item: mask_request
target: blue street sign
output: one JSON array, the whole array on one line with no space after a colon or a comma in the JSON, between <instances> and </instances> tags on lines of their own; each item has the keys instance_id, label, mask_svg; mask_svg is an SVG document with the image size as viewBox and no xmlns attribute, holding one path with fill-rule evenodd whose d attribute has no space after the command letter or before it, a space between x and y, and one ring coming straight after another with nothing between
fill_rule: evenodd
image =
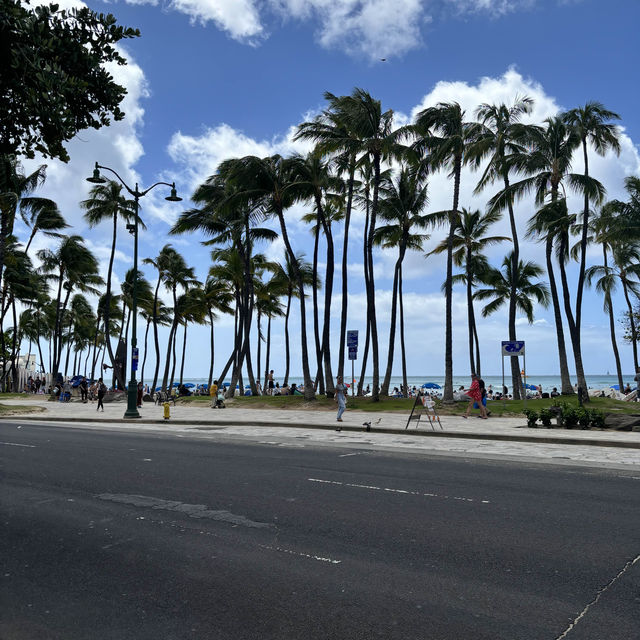
<instances>
[{"instance_id":1,"label":"blue street sign","mask_svg":"<svg viewBox=\"0 0 640 640\"><path fill-rule=\"evenodd\" d=\"M525 355L525 341L502 341L502 356L516 356Z\"/></svg>"},{"instance_id":2,"label":"blue street sign","mask_svg":"<svg viewBox=\"0 0 640 640\"><path fill-rule=\"evenodd\" d=\"M133 348L132 351L132 371L137 371L138 367L139 356L139 352L138 348Z\"/></svg>"},{"instance_id":3,"label":"blue street sign","mask_svg":"<svg viewBox=\"0 0 640 640\"><path fill-rule=\"evenodd\" d=\"M358 343L358 330L349 330L351 331L347 331L347 345L349 348L356 347L357 349Z\"/></svg>"}]
</instances>

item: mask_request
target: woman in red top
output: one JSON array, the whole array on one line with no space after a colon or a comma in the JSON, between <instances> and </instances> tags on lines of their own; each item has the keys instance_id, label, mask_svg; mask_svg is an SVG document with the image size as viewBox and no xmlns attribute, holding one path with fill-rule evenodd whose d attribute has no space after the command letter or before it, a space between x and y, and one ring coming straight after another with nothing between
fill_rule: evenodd
<instances>
[{"instance_id":1,"label":"woman in red top","mask_svg":"<svg viewBox=\"0 0 640 640\"><path fill-rule=\"evenodd\" d=\"M478 381L478 377L474 374L472 374L472 383L470 389L466 390L465 393L470 399L466 412L462 417L467 419L474 403L477 403L480 409L482 419L487 419L487 416L485 408L482 402L482 391Z\"/></svg>"}]
</instances>

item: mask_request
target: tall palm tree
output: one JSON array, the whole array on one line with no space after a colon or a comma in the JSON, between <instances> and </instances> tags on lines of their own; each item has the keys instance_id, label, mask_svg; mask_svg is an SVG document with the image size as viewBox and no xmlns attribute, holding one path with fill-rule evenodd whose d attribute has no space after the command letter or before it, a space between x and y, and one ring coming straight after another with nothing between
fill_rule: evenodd
<instances>
[{"instance_id":1,"label":"tall palm tree","mask_svg":"<svg viewBox=\"0 0 640 640\"><path fill-rule=\"evenodd\" d=\"M147 258L143 259L143 263L154 267L158 273L158 277L154 291L152 317L152 321L154 333L154 343L156 359L155 364L154 375L151 389L155 390L158 381L160 362L160 351L158 329L160 312L159 289L164 280L165 274L171 261L172 257L176 252L170 244L166 244L155 258Z\"/></svg>"},{"instance_id":2,"label":"tall palm tree","mask_svg":"<svg viewBox=\"0 0 640 640\"><path fill-rule=\"evenodd\" d=\"M571 172L573 153L580 142L576 132L567 126L561 117L546 118L543 127L530 127L528 133L531 151L513 160L522 171L531 175L497 194L490 202L490 206L502 208L505 200L521 197L534 190L536 204L541 207L536 215L540 220L531 225L532 229L543 235L547 222L556 227L567 214L565 184L574 191L587 194L591 202L600 202L604 195L604 187L595 179ZM551 260L552 246L555 239L553 233L546 233L547 266L555 319L559 353L562 394L574 393L569 377L560 304ZM563 282L563 301L570 332L579 387L587 388L582 361L580 340L570 302L569 292Z\"/></svg>"},{"instance_id":3,"label":"tall palm tree","mask_svg":"<svg viewBox=\"0 0 640 640\"><path fill-rule=\"evenodd\" d=\"M209 275L206 280L203 287L203 296L210 327L210 363L208 379L208 388L212 385L214 365L214 325L219 313L232 314L233 312L231 305L233 301L233 295L227 282Z\"/></svg>"},{"instance_id":4,"label":"tall palm tree","mask_svg":"<svg viewBox=\"0 0 640 640\"><path fill-rule=\"evenodd\" d=\"M618 127L607 121L620 119L619 115L607 109L599 102L589 101L582 107L573 109L564 114L564 120L579 138L583 153L584 171L585 180L589 178L589 166L588 147L590 144L597 154L604 156L610 150L619 155L620 151L619 132ZM588 190L584 191L584 204L581 225L581 244L579 276L576 290L575 319L576 333L580 335L582 311L582 300L586 267L586 257L589 229L590 198Z\"/></svg>"},{"instance_id":5,"label":"tall palm tree","mask_svg":"<svg viewBox=\"0 0 640 640\"><path fill-rule=\"evenodd\" d=\"M58 208L52 200L31 195L43 185L46 178L46 165L40 165L36 170L29 174L25 174L22 164L17 157L9 155L0 155L0 281L3 272L7 242L11 243L11 237L14 231L14 224L17 212L26 220L39 211L52 210Z\"/></svg>"},{"instance_id":6,"label":"tall palm tree","mask_svg":"<svg viewBox=\"0 0 640 640\"><path fill-rule=\"evenodd\" d=\"M270 362L271 338L271 327L272 319L278 317L283 317L285 312L282 304L280 298L287 294L288 284L277 276L278 269L277 268L270 278L264 284L258 304L262 314L267 317L267 328L266 339L264 379L266 385Z\"/></svg>"},{"instance_id":7,"label":"tall palm tree","mask_svg":"<svg viewBox=\"0 0 640 640\"><path fill-rule=\"evenodd\" d=\"M483 215L479 210L472 211L462 208L458 218L452 241L454 264L459 267L464 267L464 281L466 285L467 295L470 369L471 373L480 375L481 371L479 348L476 342L477 334L473 304L473 288L478 275L482 273L484 263L481 255L484 249L492 245L511 240L503 236L487 236L488 229L500 219L500 215L498 211L489 212ZM427 255L444 253L448 248L448 240L444 240ZM514 290L517 285L516 279L512 279L511 283ZM474 358L474 343L476 343L476 354ZM509 309L513 305L510 298ZM517 303L517 297L513 304Z\"/></svg>"},{"instance_id":8,"label":"tall palm tree","mask_svg":"<svg viewBox=\"0 0 640 640\"><path fill-rule=\"evenodd\" d=\"M490 269L484 276L483 280L486 287L475 292L474 298L480 300L490 300L482 309L482 316L486 317L501 308L509 299L512 289L512 281L516 281L516 299L518 309L524 313L530 323L534 322L534 301L545 307L549 305L549 291L545 284L534 280L542 275L543 269L534 263L519 261L517 272L513 272L511 255L507 255L502 262L502 270L496 269Z\"/></svg>"},{"instance_id":9,"label":"tall palm tree","mask_svg":"<svg viewBox=\"0 0 640 640\"><path fill-rule=\"evenodd\" d=\"M336 96L326 91L323 98L329 103L327 108L312 121L300 124L294 138L316 141L316 151L322 154L330 154L334 159L336 169L340 175L346 175L346 183L342 189L347 192L344 209L343 239L341 269L341 317L337 375L343 378L344 374L348 295L348 283L347 276L350 223L356 185L355 175L360 144L359 136L353 118L349 118L348 98Z\"/></svg>"},{"instance_id":10,"label":"tall palm tree","mask_svg":"<svg viewBox=\"0 0 640 640\"><path fill-rule=\"evenodd\" d=\"M279 264L274 274L274 279L280 289L286 289L287 302L286 306L284 331L285 333L285 372L283 384L288 384L290 369L290 353L289 330L289 322L292 298L300 296L300 287L294 287L294 274L296 279L300 278L303 284L302 291L304 297L304 286L313 286L314 281L312 265L304 260L304 253L298 253L295 257L295 261L292 261L287 253L285 257L284 265Z\"/></svg>"},{"instance_id":11,"label":"tall palm tree","mask_svg":"<svg viewBox=\"0 0 640 640\"><path fill-rule=\"evenodd\" d=\"M284 213L297 201L303 197L294 181L294 160L287 160L278 155L265 158L260 158L253 156L227 161L221 165L221 170L227 172L230 180L239 193L233 197L233 201L244 202L253 202L258 210L276 218L280 226L281 236L293 269L294 281L297 287L300 300L301 332L302 366L304 381L304 395L307 400L315 400L315 391L310 372L307 338L306 317L306 309L303 278L297 267L296 255L290 241Z\"/></svg>"},{"instance_id":12,"label":"tall palm tree","mask_svg":"<svg viewBox=\"0 0 640 640\"><path fill-rule=\"evenodd\" d=\"M324 364L324 377L328 397L333 397L335 390L331 362L330 335L330 323L334 270L334 244L332 228L332 222L342 218L342 212L338 204L339 198L334 191L340 190L341 182L331 171L330 164L324 161L319 152L311 152L305 157L294 157L295 163L293 167L294 180L297 184L297 190L300 197L305 197L313 202L317 221L316 248L319 237L318 233L321 227L327 245L323 328L320 354ZM314 250L314 264L317 264L316 253ZM317 313L317 304L314 304L315 316ZM314 317L314 325L318 326L318 321Z\"/></svg>"},{"instance_id":13,"label":"tall palm tree","mask_svg":"<svg viewBox=\"0 0 640 640\"><path fill-rule=\"evenodd\" d=\"M49 237L59 238L62 237L59 232L69 227L60 211L55 203L43 198L44 202L37 206L33 206L26 216L23 213L23 220L31 230L25 249L27 253L32 242L37 232L41 231Z\"/></svg>"},{"instance_id":14,"label":"tall palm tree","mask_svg":"<svg viewBox=\"0 0 640 640\"><path fill-rule=\"evenodd\" d=\"M141 368L140 381L144 383L145 377L144 373L148 352L148 338L149 330L155 319L155 326L170 326L172 319L170 309L160 301L155 300L150 309L142 308L140 311L142 317L146 323L144 338L144 354ZM155 392L155 386L151 386L151 393Z\"/></svg>"},{"instance_id":15,"label":"tall palm tree","mask_svg":"<svg viewBox=\"0 0 640 640\"><path fill-rule=\"evenodd\" d=\"M459 198L462 166L472 158L467 156L469 149L477 140L481 130L477 123L465 121L465 113L457 102L437 104L418 113L411 130L416 138L412 148L422 157L427 156L430 166L436 169L444 168L450 171L450 175L453 179L453 196L452 207L448 214L449 230L447 240L447 263L445 297L445 381L443 393L443 402L453 403L453 345L452 320L453 239L459 213Z\"/></svg>"},{"instance_id":16,"label":"tall palm tree","mask_svg":"<svg viewBox=\"0 0 640 640\"><path fill-rule=\"evenodd\" d=\"M186 289L197 284L193 268L188 266L183 256L173 249L167 255L167 260L165 269L163 273L163 283L166 289L171 293L173 301L173 320L169 335L166 360L162 383L162 390L166 392L169 379L169 374L172 349L175 338L178 325L180 321L180 316L177 304L178 289L188 290Z\"/></svg>"},{"instance_id":17,"label":"tall palm tree","mask_svg":"<svg viewBox=\"0 0 640 640\"><path fill-rule=\"evenodd\" d=\"M609 255L612 243L619 239L619 227L617 215L620 211L619 202L611 201L602 206L597 214L589 218L589 227L591 232L587 239L589 243L594 242L602 246L603 256L603 264L590 267L585 274L587 286L591 286L596 279L596 290L604 296L604 311L608 315L611 340L619 386L620 390L624 386L619 352L616 338L615 325L615 318L612 297L617 287L617 277L609 265ZM581 249L581 242L574 247L574 252Z\"/></svg>"},{"instance_id":18,"label":"tall palm tree","mask_svg":"<svg viewBox=\"0 0 640 640\"><path fill-rule=\"evenodd\" d=\"M85 246L83 238L76 235L71 235L63 238L55 252L48 249L40 250L37 255L41 262L40 272L50 279L57 283L56 304L56 312L53 339L53 353L52 372L55 376L59 370L62 346L62 329L64 322L64 315L71 293L75 289L83 293L98 294L97 287L103 285L104 281L98 274L99 265L97 260L90 250ZM62 298L62 290L66 291L64 302Z\"/></svg>"},{"instance_id":19,"label":"tall palm tree","mask_svg":"<svg viewBox=\"0 0 640 640\"><path fill-rule=\"evenodd\" d=\"M421 232L429 226L429 218L422 213L428 202L426 175L405 166L401 170L396 179L387 179L380 186L380 216L387 224L377 228L374 233L374 242L384 248L397 248L398 252L394 272L387 365L381 391L382 396L388 395L395 351L397 310L399 297L399 291L402 275L402 266L407 250L421 251L424 242L429 236ZM404 394L407 394L406 356L405 352L403 318L401 318L401 350Z\"/></svg>"},{"instance_id":20,"label":"tall palm tree","mask_svg":"<svg viewBox=\"0 0 640 640\"><path fill-rule=\"evenodd\" d=\"M118 222L122 220L127 223L134 219L136 210L134 201L126 199L122 192L122 186L114 181L109 181L104 184L97 184L91 188L88 199L81 202L81 207L86 211L84 218L90 228L94 227L107 220L113 222L111 250L107 274L104 310L105 314L105 342L109 357L118 381L120 388L125 389L125 382L121 372L115 365L115 359L111 343L109 329L110 331L109 315L111 307L109 301L112 294L112 277L117 237Z\"/></svg>"},{"instance_id":21,"label":"tall palm tree","mask_svg":"<svg viewBox=\"0 0 640 640\"><path fill-rule=\"evenodd\" d=\"M502 182L505 190L510 188L510 174L513 167L511 160L522 156L526 151L524 144L528 138L529 127L521 122L523 116L530 113L534 103L530 97L516 97L512 105L481 104L475 114L482 127L477 141L468 152L475 166L479 166L483 160L489 159L474 192L479 193L489 185L497 181ZM514 262L512 269L516 270L519 259L519 243L513 197L509 197L501 203L508 210L513 250L511 254ZM509 300L508 323L509 340L513 341L517 340L516 323L516 294L514 289ZM514 398L519 399L522 385L518 357L511 357L512 386Z\"/></svg>"}]
</instances>

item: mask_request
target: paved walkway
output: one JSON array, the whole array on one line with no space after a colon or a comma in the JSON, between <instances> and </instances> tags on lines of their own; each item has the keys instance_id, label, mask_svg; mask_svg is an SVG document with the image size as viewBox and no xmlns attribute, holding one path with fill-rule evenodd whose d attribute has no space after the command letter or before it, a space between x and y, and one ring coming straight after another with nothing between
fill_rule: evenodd
<instances>
[{"instance_id":1,"label":"paved walkway","mask_svg":"<svg viewBox=\"0 0 640 640\"><path fill-rule=\"evenodd\" d=\"M106 403L104 412L96 412L96 404L48 402L44 397L29 396L23 399L9 400L5 404L32 404L44 408L45 412L19 417L19 421L54 421L80 427L149 431L164 431L197 437L248 436L274 444L278 442L302 446L305 441L339 443L350 446L397 448L463 455L522 457L553 462L568 461L606 466L631 465L640 469L640 433L628 432L526 428L525 418L491 418L485 421L472 416L466 420L458 416L441 417L442 431L437 425L434 430L424 418L416 429L414 424L405 430L408 416L403 414L346 411L343 423L336 423L334 412L310 410L256 410L231 407L223 410L195 404L171 406L171 420L163 420L163 407L147 403L140 411L142 419L133 421L122 419L127 405L123 402ZM364 422L371 422L371 432L365 432ZM336 427L342 427L342 432L336 432Z\"/></svg>"}]
</instances>

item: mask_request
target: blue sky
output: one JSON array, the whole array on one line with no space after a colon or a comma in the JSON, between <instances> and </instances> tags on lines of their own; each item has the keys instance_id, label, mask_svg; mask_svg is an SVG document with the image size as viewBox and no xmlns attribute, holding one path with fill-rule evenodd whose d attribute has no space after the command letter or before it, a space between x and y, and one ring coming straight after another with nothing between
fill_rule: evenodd
<instances>
[{"instance_id":1,"label":"blue sky","mask_svg":"<svg viewBox=\"0 0 640 640\"><path fill-rule=\"evenodd\" d=\"M68 145L72 160L67 166L49 160L49 178L42 193L58 201L65 215L106 265L110 239L108 226L88 231L77 203L86 197L89 185L83 181L95 161L112 167L132 183L138 180L142 188L158 180L175 181L184 198L224 160L235 155L285 153L306 148L292 141L293 127L323 109L323 91L345 94L360 86L394 110L398 124L406 122L418 110L439 101L459 100L470 118L479 102L511 101L517 93L535 98L534 121L596 99L622 116L622 156L592 157L592 173L606 185L609 197L623 197L622 183L625 175L640 174L638 92L635 74L640 3L627 0L503 0L187 0L136 2L89 2L93 10L113 13L122 24L139 28L143 37L125 43L130 65L112 72L128 89L125 121L100 131L84 132ZM443 303L440 288L444 272L443 260L410 255L405 268L407 327L412 344L409 365L411 375L441 374L444 367ZM183 207L165 203L158 189L142 201L144 218L151 230L141 235L141 256L155 256L167 241L183 252L202 280L207 275L208 255L196 236L167 237L169 226ZM582 353L587 372L614 371L606 317L597 294L586 294ZM519 337L529 343L528 369L536 374L552 374L558 370L552 312L538 308L534 327L520 320ZM506 338L506 310L480 322L485 372L500 372L499 341ZM349 302L350 328L364 330L364 296L361 272L361 244L354 242L348 263L352 290ZM381 320L381 345L385 348L394 253L386 251L376 254L378 301ZM465 292L459 290L454 301L455 374L467 374ZM188 355L192 377L207 372L207 329L192 329ZM444 175L435 175L430 184L431 210L450 207L452 187ZM479 197L471 196L477 177L467 171L463 176L461 206L482 208L495 191L492 187ZM312 253L311 234L297 219L304 206L290 213L289 224L296 249ZM120 279L131 263L131 236L121 234L115 271ZM220 320L218 363L227 359L231 321ZM282 326L274 325L275 370L283 371ZM516 212L522 231L533 210L532 203L524 200ZM525 242L524 257L542 262L541 247ZM332 333L337 350L339 295L336 285ZM261 247L270 258L282 259L282 244ZM624 371L631 372L630 345L621 345ZM489 254L498 265L508 248L505 244ZM299 339L293 330L293 361L297 363ZM505 221L495 226L495 234L509 235ZM355 216L356 235L362 228L363 216ZM613 301L618 313L624 307L621 295ZM427 250L442 237L435 230ZM590 255L596 263L601 256L595 248ZM581 171L581 160L577 157L573 170ZM36 249L51 243L42 237ZM72 0L64 0L63 6L80 4Z\"/></svg>"}]
</instances>

